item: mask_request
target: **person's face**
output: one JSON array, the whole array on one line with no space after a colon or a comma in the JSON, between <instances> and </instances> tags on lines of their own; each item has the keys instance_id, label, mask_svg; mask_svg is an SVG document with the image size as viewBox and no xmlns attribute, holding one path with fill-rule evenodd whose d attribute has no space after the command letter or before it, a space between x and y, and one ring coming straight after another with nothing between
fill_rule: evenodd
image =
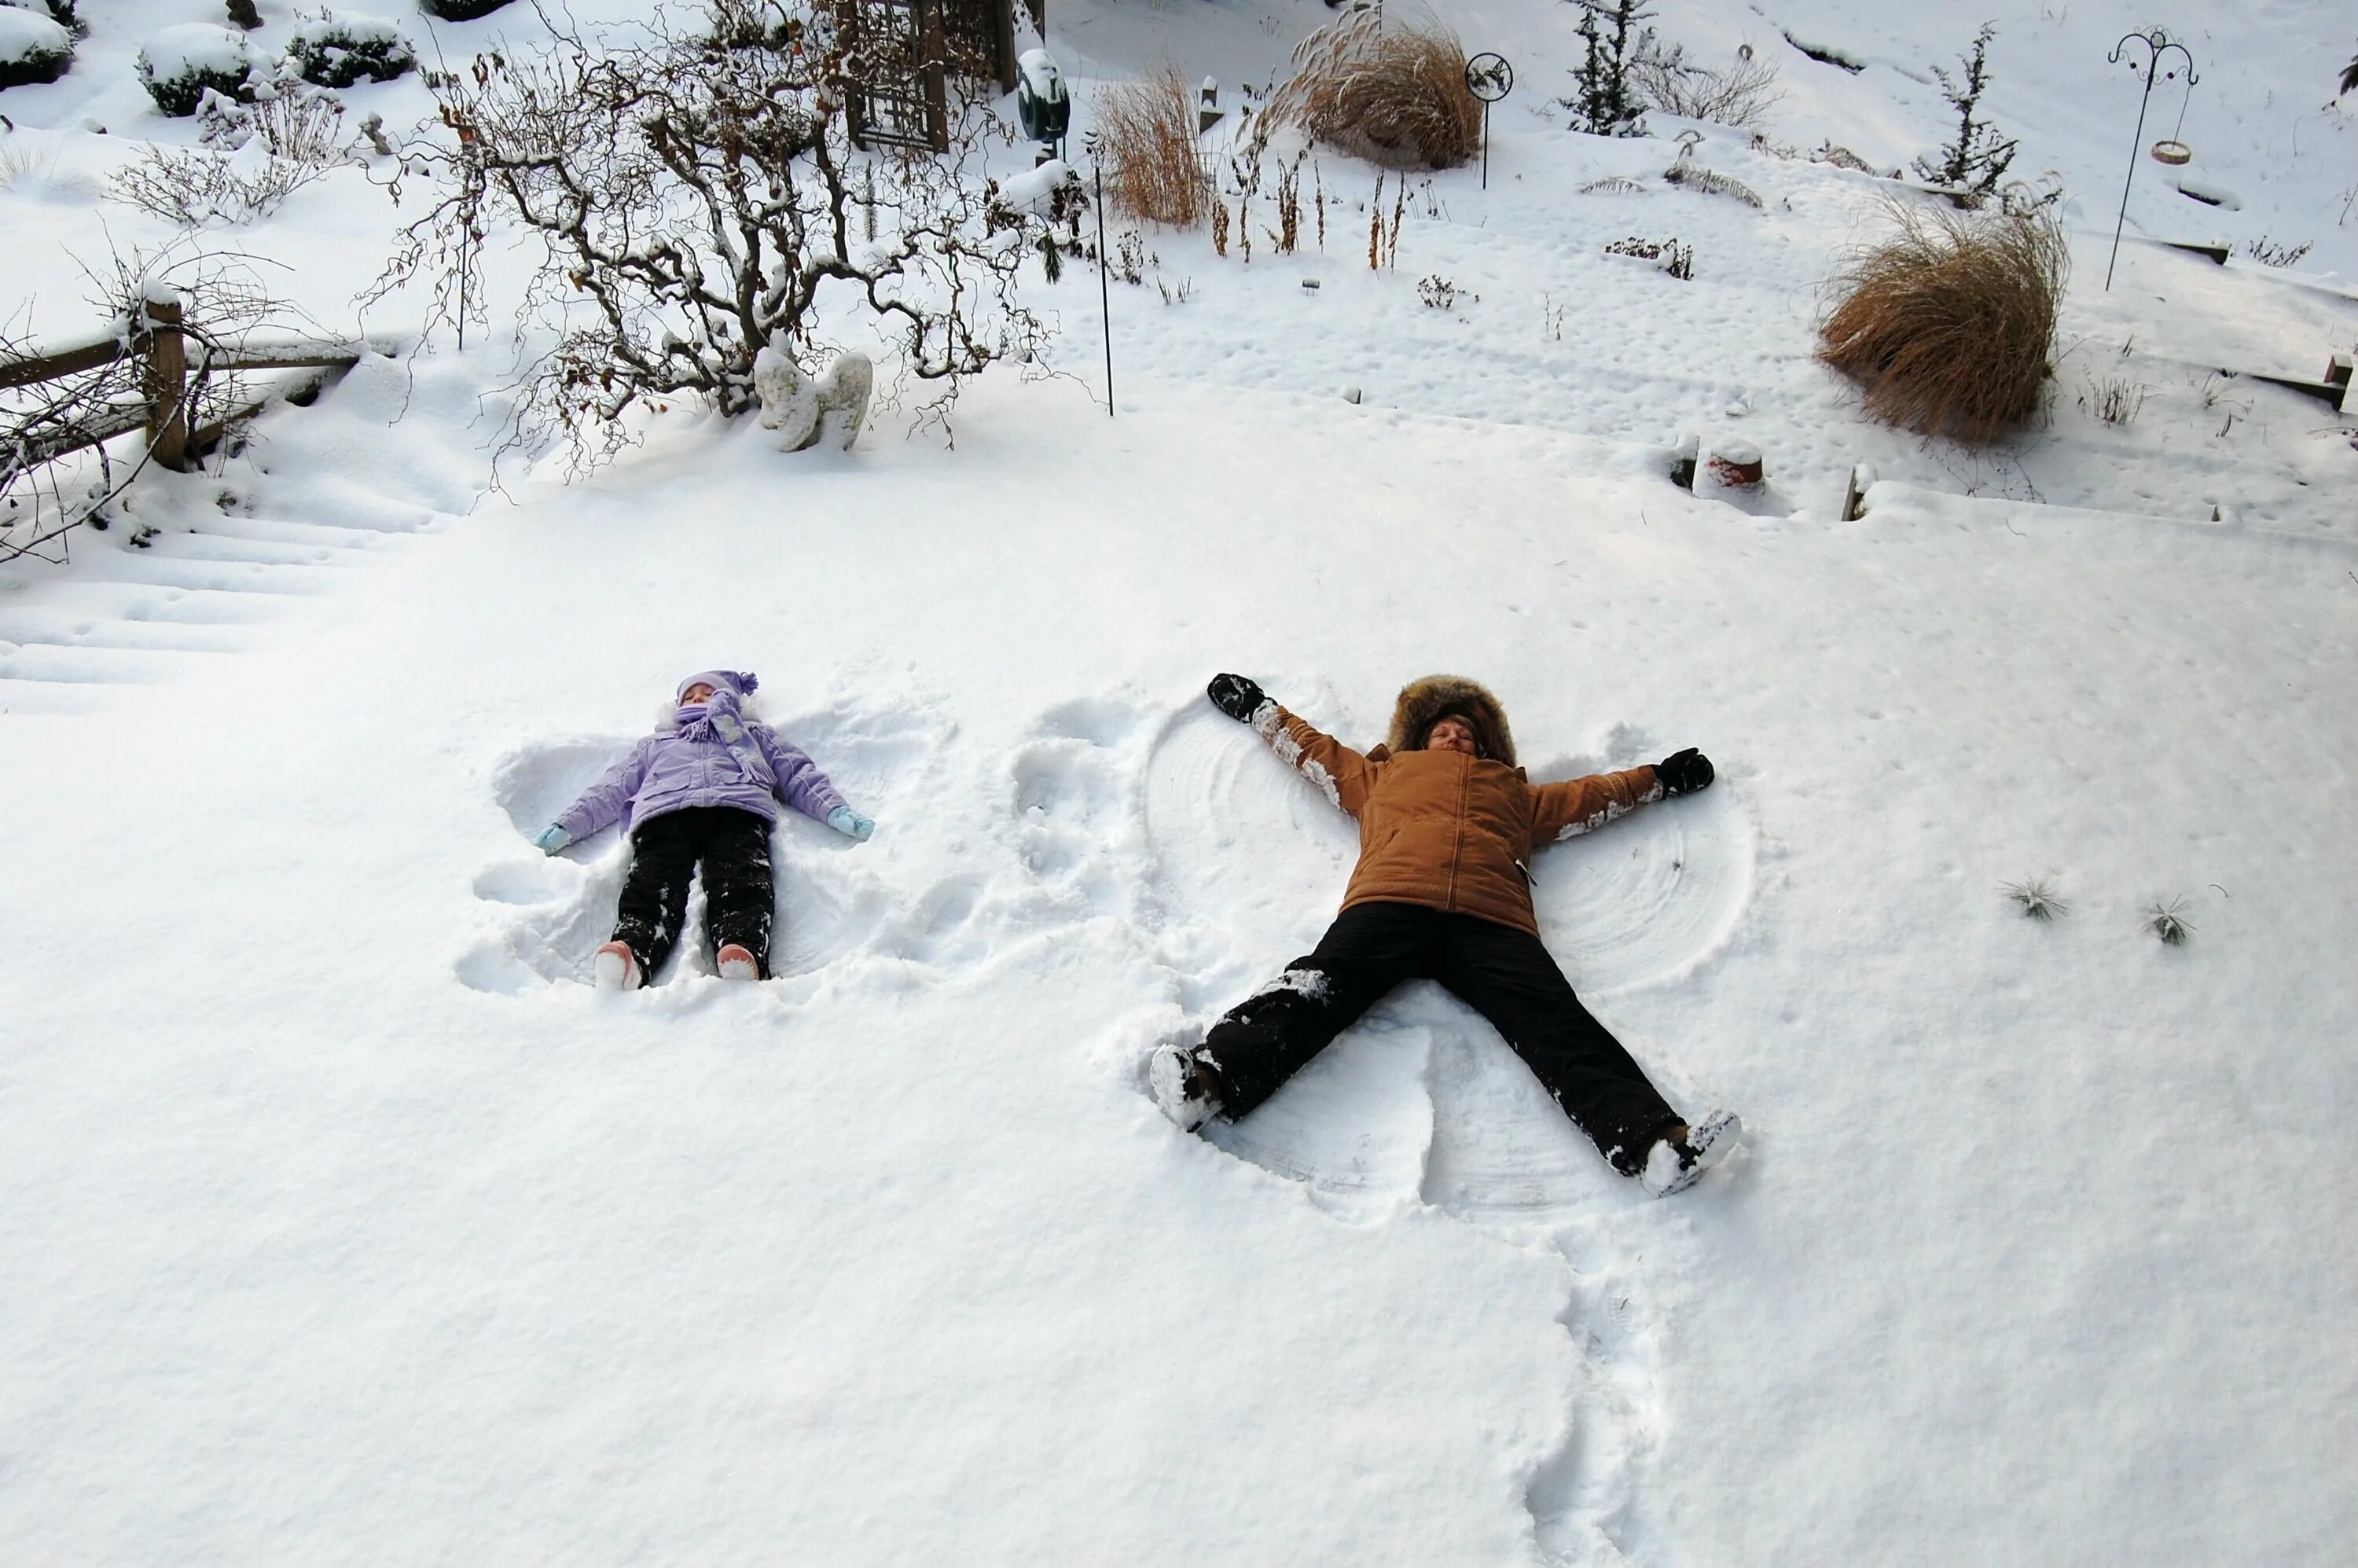
<instances>
[{"instance_id":1,"label":"person's face","mask_svg":"<svg viewBox=\"0 0 2358 1568\"><path fill-rule=\"evenodd\" d=\"M1478 755L1478 746L1473 730L1466 721L1454 716L1443 718L1433 726L1425 741L1426 749L1455 751L1469 755Z\"/></svg>"},{"instance_id":2,"label":"person's face","mask_svg":"<svg viewBox=\"0 0 2358 1568\"><path fill-rule=\"evenodd\" d=\"M715 694L715 688L710 684L699 682L689 687L680 697L678 705L688 706L706 703Z\"/></svg>"}]
</instances>

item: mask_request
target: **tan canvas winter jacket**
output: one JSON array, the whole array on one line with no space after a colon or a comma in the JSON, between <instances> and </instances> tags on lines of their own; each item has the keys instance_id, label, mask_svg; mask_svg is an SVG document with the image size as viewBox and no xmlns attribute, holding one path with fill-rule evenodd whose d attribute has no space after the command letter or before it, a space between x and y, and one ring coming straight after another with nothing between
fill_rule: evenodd
<instances>
[{"instance_id":1,"label":"tan canvas winter jacket","mask_svg":"<svg viewBox=\"0 0 2358 1568\"><path fill-rule=\"evenodd\" d=\"M1360 826L1360 855L1341 907L1373 902L1395 902L1471 914L1538 935L1530 893L1529 864L1538 848L1592 830L1662 794L1652 765L1534 786L1514 762L1511 737L1495 698L1473 682L1433 676L1402 691L1390 743L1363 754L1336 741L1271 701L1254 718L1254 727L1281 757L1317 785ZM1470 720L1486 755L1420 749L1433 723L1450 712Z\"/></svg>"}]
</instances>

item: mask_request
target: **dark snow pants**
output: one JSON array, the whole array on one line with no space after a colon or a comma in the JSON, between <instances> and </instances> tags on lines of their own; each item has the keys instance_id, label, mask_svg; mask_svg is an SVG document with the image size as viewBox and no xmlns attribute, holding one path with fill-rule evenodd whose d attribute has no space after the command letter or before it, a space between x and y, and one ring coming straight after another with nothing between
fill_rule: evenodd
<instances>
[{"instance_id":1,"label":"dark snow pants","mask_svg":"<svg viewBox=\"0 0 2358 1568\"><path fill-rule=\"evenodd\" d=\"M1482 1013L1531 1069L1541 1083L1618 1172L1634 1173L1656 1138L1681 1119L1619 1044L1583 1006L1545 946L1535 935L1478 917L1394 903L1368 903L1344 910L1312 953L1291 962L1278 980L1231 1010L1210 1030L1198 1054L1218 1080L1224 1114L1233 1118L1249 1113L1397 984L1415 978L1434 979Z\"/></svg>"},{"instance_id":2,"label":"dark snow pants","mask_svg":"<svg viewBox=\"0 0 2358 1568\"><path fill-rule=\"evenodd\" d=\"M763 979L768 977L769 946L775 903L768 821L754 812L723 806L682 808L659 815L636 827L632 834L633 858L619 901L614 938L629 945L644 976L652 980L669 957L680 935L692 878L700 864L706 891L706 924L708 951L734 943L752 952Z\"/></svg>"}]
</instances>

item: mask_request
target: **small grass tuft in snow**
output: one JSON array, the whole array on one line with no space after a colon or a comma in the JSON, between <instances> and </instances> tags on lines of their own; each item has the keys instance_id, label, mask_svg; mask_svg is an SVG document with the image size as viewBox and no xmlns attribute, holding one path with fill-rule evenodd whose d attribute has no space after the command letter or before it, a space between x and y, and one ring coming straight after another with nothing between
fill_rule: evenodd
<instances>
[{"instance_id":1,"label":"small grass tuft in snow","mask_svg":"<svg viewBox=\"0 0 2358 1568\"><path fill-rule=\"evenodd\" d=\"M2275 243L2265 234L2248 243L2245 248L2245 254L2261 264L2275 268L2291 267L2308 254L2312 248L2312 243L2304 243L2296 246Z\"/></svg>"},{"instance_id":2,"label":"small grass tuft in snow","mask_svg":"<svg viewBox=\"0 0 2358 1568\"><path fill-rule=\"evenodd\" d=\"M2119 427L2134 423L2151 389L2123 378L2107 377L2093 381L2078 398L2078 406L2106 425Z\"/></svg>"},{"instance_id":3,"label":"small grass tuft in snow","mask_svg":"<svg viewBox=\"0 0 2358 1568\"><path fill-rule=\"evenodd\" d=\"M2018 881L2002 883L2001 887L2008 899L2019 905L2026 917L2044 923L2069 913L2070 905L2056 894L2053 877L2029 877Z\"/></svg>"},{"instance_id":4,"label":"small grass tuft in snow","mask_svg":"<svg viewBox=\"0 0 2358 1568\"><path fill-rule=\"evenodd\" d=\"M2194 928L2180 914L2185 899L2181 896L2170 900L2166 903L2157 901L2147 912L2146 928L2157 935L2162 944L2172 946L2183 946Z\"/></svg>"},{"instance_id":5,"label":"small grass tuft in snow","mask_svg":"<svg viewBox=\"0 0 2358 1568\"><path fill-rule=\"evenodd\" d=\"M1436 273L1421 280L1417 287L1418 297L1428 308L1453 310L1460 299L1478 300L1478 296L1473 295L1444 276Z\"/></svg>"},{"instance_id":6,"label":"small grass tuft in snow","mask_svg":"<svg viewBox=\"0 0 2358 1568\"><path fill-rule=\"evenodd\" d=\"M1693 247L1681 243L1675 236L1657 243L1634 235L1606 244L1606 254L1660 262L1665 272L1674 278L1687 281L1693 278Z\"/></svg>"},{"instance_id":7,"label":"small grass tuft in snow","mask_svg":"<svg viewBox=\"0 0 2358 1568\"><path fill-rule=\"evenodd\" d=\"M1742 201L1757 210L1765 210L1765 204L1757 192L1733 178L1688 162L1682 158L1666 170L1663 177L1668 182L1704 192L1727 196Z\"/></svg>"}]
</instances>

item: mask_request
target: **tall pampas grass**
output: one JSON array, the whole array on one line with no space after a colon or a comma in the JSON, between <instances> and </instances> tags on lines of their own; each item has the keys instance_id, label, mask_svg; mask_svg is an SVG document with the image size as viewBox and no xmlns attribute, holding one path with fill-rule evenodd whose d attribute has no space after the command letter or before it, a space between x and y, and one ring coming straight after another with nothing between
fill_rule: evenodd
<instances>
[{"instance_id":1,"label":"tall pampas grass","mask_svg":"<svg viewBox=\"0 0 2358 1568\"><path fill-rule=\"evenodd\" d=\"M1948 436L1971 445L1986 444L2031 417L2040 407L2050 368L2057 314L2069 270L2069 247L2055 222L2042 211L1965 212L1912 206L1895 200L1885 208L1890 232L1852 252L1829 285L1841 297L1820 328L1820 360L1859 382L1866 408L1875 417L1931 436Z\"/></svg>"},{"instance_id":2,"label":"tall pampas grass","mask_svg":"<svg viewBox=\"0 0 2358 1568\"><path fill-rule=\"evenodd\" d=\"M1272 93L1261 116L1259 135L1289 126L1346 152L1392 168L1458 167L1480 152L1481 105L1465 85L1466 57L1457 37L1438 23L1386 26L1381 9L1360 5L1305 38L1292 54L1293 75Z\"/></svg>"},{"instance_id":3,"label":"tall pampas grass","mask_svg":"<svg viewBox=\"0 0 2358 1568\"><path fill-rule=\"evenodd\" d=\"M1109 202L1119 213L1179 227L1192 227L1206 218L1214 200L1199 151L1197 114L1186 86L1174 67L1166 65L1160 72L1142 81L1112 84L1100 90L1094 103L1095 125L1109 175Z\"/></svg>"}]
</instances>

